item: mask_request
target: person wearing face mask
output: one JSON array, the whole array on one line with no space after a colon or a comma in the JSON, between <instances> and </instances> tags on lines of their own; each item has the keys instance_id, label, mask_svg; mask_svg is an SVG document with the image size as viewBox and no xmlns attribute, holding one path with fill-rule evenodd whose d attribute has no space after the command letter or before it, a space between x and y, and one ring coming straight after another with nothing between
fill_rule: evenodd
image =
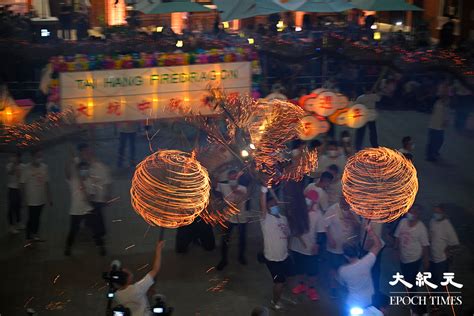
<instances>
[{"instance_id":1,"label":"person wearing face mask","mask_svg":"<svg viewBox=\"0 0 474 316\"><path fill-rule=\"evenodd\" d=\"M432 219L431 219L429 224L430 242L430 271L432 272L434 283L437 284L442 280L443 273L449 271L449 263L454 251L459 247L459 240L457 234L450 221L445 214L445 209L444 205L440 204L434 207Z\"/></svg>"},{"instance_id":2,"label":"person wearing face mask","mask_svg":"<svg viewBox=\"0 0 474 316\"><path fill-rule=\"evenodd\" d=\"M240 264L246 265L247 261L245 256L246 242L246 233L248 218L246 209L247 191L246 187L238 183L239 173L235 170L230 170L227 175L227 182L222 182L218 183L216 190L222 194L225 200L236 205L240 211L239 213L231 217L226 224L227 228L224 229L221 248L221 259L216 268L218 270L223 270L228 263L228 246L232 231L234 227L238 229L239 233L239 250L238 259Z\"/></svg>"},{"instance_id":3,"label":"person wearing face mask","mask_svg":"<svg viewBox=\"0 0 474 316\"><path fill-rule=\"evenodd\" d=\"M51 207L52 205L51 193L49 183L49 176L47 164L43 163L41 150L36 149L31 152L32 158L32 162L25 165L21 174L20 181L25 202L28 207L28 217L26 231L26 236L27 242L36 241L36 242L45 241L38 236L40 221L40 217L44 206L47 202Z\"/></svg>"},{"instance_id":4,"label":"person wearing face mask","mask_svg":"<svg viewBox=\"0 0 474 316\"><path fill-rule=\"evenodd\" d=\"M426 227L419 219L420 207L415 204L400 222L395 231L394 236L396 238L395 249L399 251L401 273L406 281L412 284L415 284L416 276L421 270L428 271L429 265L429 248L430 244L428 236L428 232ZM413 314L424 315L426 312L426 306L422 305L411 306Z\"/></svg>"},{"instance_id":5,"label":"person wearing face mask","mask_svg":"<svg viewBox=\"0 0 474 316\"><path fill-rule=\"evenodd\" d=\"M319 157L318 166L315 177L317 178L322 173L327 170L329 166L334 164L338 166L340 170L343 170L345 166L347 160L345 154L343 154L336 141L329 141L326 148L326 151Z\"/></svg>"},{"instance_id":6,"label":"person wearing face mask","mask_svg":"<svg viewBox=\"0 0 474 316\"><path fill-rule=\"evenodd\" d=\"M412 139L410 136L406 136L402 138L402 146L398 151L403 154L406 158L412 161L413 159L413 149L415 148L415 144L414 144Z\"/></svg>"},{"instance_id":7,"label":"person wearing face mask","mask_svg":"<svg viewBox=\"0 0 474 316\"><path fill-rule=\"evenodd\" d=\"M354 149L352 144L350 135L349 131L345 130L341 132L340 143L346 157L349 157L353 155L354 153Z\"/></svg>"},{"instance_id":8,"label":"person wearing face mask","mask_svg":"<svg viewBox=\"0 0 474 316\"><path fill-rule=\"evenodd\" d=\"M94 218L94 215L91 213L94 209L90 201L94 192L90 183L90 164L85 161L76 162L72 159L72 163L67 165L65 172L67 181L70 189L71 202L69 211L70 217L70 223L69 232L67 236L64 254L66 256L70 256L72 251L72 247L82 222L86 221L87 226L92 230L94 240L97 246L99 247L101 255L105 255L106 251L104 245L101 234L98 231L98 227Z\"/></svg>"},{"instance_id":9,"label":"person wearing face mask","mask_svg":"<svg viewBox=\"0 0 474 316\"><path fill-rule=\"evenodd\" d=\"M280 301L286 280L292 273L291 263L288 252L288 240L290 231L287 218L280 213L280 206L274 195L265 187L261 187L260 201L261 213L261 221L260 221L262 232L264 245L264 249L263 253L267 267L273 280L273 296L271 302L272 309L279 310L285 309L283 305Z\"/></svg>"},{"instance_id":10,"label":"person wearing face mask","mask_svg":"<svg viewBox=\"0 0 474 316\"><path fill-rule=\"evenodd\" d=\"M330 292L331 298L338 298L338 288L336 280L337 271L346 261L343 250L343 244L350 240L359 240L360 224L358 220L351 211L349 204L345 201L344 197L341 197L339 202L331 206L324 215L325 227L327 238L327 251L330 270Z\"/></svg>"}]
</instances>

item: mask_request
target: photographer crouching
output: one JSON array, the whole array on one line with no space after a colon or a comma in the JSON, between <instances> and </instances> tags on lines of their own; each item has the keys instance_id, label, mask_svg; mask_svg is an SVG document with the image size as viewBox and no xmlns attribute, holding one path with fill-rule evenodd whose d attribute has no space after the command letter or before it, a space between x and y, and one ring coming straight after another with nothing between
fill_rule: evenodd
<instances>
[{"instance_id":1,"label":"photographer crouching","mask_svg":"<svg viewBox=\"0 0 474 316\"><path fill-rule=\"evenodd\" d=\"M109 282L109 291L107 295L109 302L107 310L108 315L119 316L149 316L157 314L166 315L170 315L172 311L170 307L169 310L164 304L162 295L155 298L154 306L150 307L147 296L147 292L154 283L161 266L162 250L165 242L161 240L156 243L155 254L152 269L140 280L134 283L134 278L133 273L126 269L122 269L118 261L112 262L111 271L104 274L104 278ZM117 307L111 308L112 301Z\"/></svg>"}]
</instances>

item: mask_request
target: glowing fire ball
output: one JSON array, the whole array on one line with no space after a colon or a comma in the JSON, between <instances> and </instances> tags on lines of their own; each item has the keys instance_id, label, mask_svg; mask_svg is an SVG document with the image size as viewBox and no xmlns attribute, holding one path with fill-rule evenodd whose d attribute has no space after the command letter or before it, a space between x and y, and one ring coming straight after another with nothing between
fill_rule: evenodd
<instances>
[{"instance_id":1,"label":"glowing fire ball","mask_svg":"<svg viewBox=\"0 0 474 316\"><path fill-rule=\"evenodd\" d=\"M416 169L411 162L402 154L397 151L383 147L360 150L347 161L342 178L342 189L344 197L351 207L352 211L364 218L378 222L391 222L408 212L408 211L413 204L418 190L418 182Z\"/></svg>"},{"instance_id":2,"label":"glowing fire ball","mask_svg":"<svg viewBox=\"0 0 474 316\"><path fill-rule=\"evenodd\" d=\"M211 186L207 170L190 154L176 150L162 150L152 154L139 163L135 171L130 192L132 207L145 221L151 225L169 228L175 228L191 224L194 220L208 206Z\"/></svg>"},{"instance_id":3,"label":"glowing fire ball","mask_svg":"<svg viewBox=\"0 0 474 316\"><path fill-rule=\"evenodd\" d=\"M353 128L359 128L363 126L368 122L369 118L369 112L364 104L356 104L351 107L350 107L348 111L345 115L345 123L348 127Z\"/></svg>"}]
</instances>

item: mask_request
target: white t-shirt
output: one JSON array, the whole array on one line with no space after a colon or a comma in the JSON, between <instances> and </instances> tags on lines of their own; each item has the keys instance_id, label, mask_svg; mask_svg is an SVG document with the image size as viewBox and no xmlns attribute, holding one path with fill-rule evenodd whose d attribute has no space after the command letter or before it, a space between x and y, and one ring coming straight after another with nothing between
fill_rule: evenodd
<instances>
[{"instance_id":1,"label":"white t-shirt","mask_svg":"<svg viewBox=\"0 0 474 316\"><path fill-rule=\"evenodd\" d=\"M327 192L329 205L334 205L332 204L338 203L342 195L342 186L341 179L339 178L335 178L331 183L327 189L326 192Z\"/></svg>"},{"instance_id":2,"label":"white t-shirt","mask_svg":"<svg viewBox=\"0 0 474 316\"><path fill-rule=\"evenodd\" d=\"M20 185L21 175L25 165L20 163L21 164L16 165L15 163L11 162L10 162L6 165L7 179L7 187L10 188L15 189L19 189ZM9 174L14 168L16 169L13 174Z\"/></svg>"},{"instance_id":3,"label":"white t-shirt","mask_svg":"<svg viewBox=\"0 0 474 316\"><path fill-rule=\"evenodd\" d=\"M87 193L88 191L85 183L81 184L76 172L72 170L71 179L67 181L69 185L70 190L71 202L69 213L71 215L84 215L91 211L93 208L87 199Z\"/></svg>"},{"instance_id":4,"label":"white t-shirt","mask_svg":"<svg viewBox=\"0 0 474 316\"><path fill-rule=\"evenodd\" d=\"M445 251L447 246L454 246L459 245L458 237L450 221L446 218L440 221L432 218L429 224L430 240L430 244L431 262L438 263L444 261L447 259Z\"/></svg>"},{"instance_id":5,"label":"white t-shirt","mask_svg":"<svg viewBox=\"0 0 474 316\"><path fill-rule=\"evenodd\" d=\"M343 218L342 211L338 202L329 208L324 216L326 231L328 234L330 233L335 242L335 246L334 248L327 244L327 251L328 251L334 254L343 254L343 244L351 238L351 240L359 240L358 238L359 232L354 230L355 228L353 224Z\"/></svg>"},{"instance_id":6,"label":"white t-shirt","mask_svg":"<svg viewBox=\"0 0 474 316\"><path fill-rule=\"evenodd\" d=\"M89 179L90 177L89 183L91 186L91 192L93 196L93 201L103 203L107 202L108 195L107 188L112 182L111 180L109 168L102 163L97 161L96 161L91 164L89 172Z\"/></svg>"},{"instance_id":7,"label":"white t-shirt","mask_svg":"<svg viewBox=\"0 0 474 316\"><path fill-rule=\"evenodd\" d=\"M324 155L321 155L318 162L318 166L316 171L319 175L325 171L326 171L328 167L334 164L338 166L339 170L342 172L344 169L346 162L347 158L344 154L340 154L336 157L330 157L326 154L322 154Z\"/></svg>"},{"instance_id":8,"label":"white t-shirt","mask_svg":"<svg viewBox=\"0 0 474 316\"><path fill-rule=\"evenodd\" d=\"M438 99L435 103L433 109L430 120L429 127L430 129L441 130L445 130L448 111L447 107L448 103L442 99Z\"/></svg>"},{"instance_id":9,"label":"white t-shirt","mask_svg":"<svg viewBox=\"0 0 474 316\"><path fill-rule=\"evenodd\" d=\"M350 263L339 268L338 273L338 277L340 281L348 290L347 305L350 306L358 306L363 308L371 305L374 292L373 284L371 274L371 270L376 260L376 256L370 251L367 255L353 263Z\"/></svg>"},{"instance_id":10,"label":"white t-shirt","mask_svg":"<svg viewBox=\"0 0 474 316\"><path fill-rule=\"evenodd\" d=\"M233 216L228 220L232 223L247 223L249 215L247 213L246 209L246 205L247 187L240 185L238 185L236 190L240 192L237 194L232 190L231 186L227 183L218 183L216 190L222 193L224 198L230 202L236 203L239 210L240 210L239 214Z\"/></svg>"},{"instance_id":11,"label":"white t-shirt","mask_svg":"<svg viewBox=\"0 0 474 316\"><path fill-rule=\"evenodd\" d=\"M422 258L423 248L430 245L428 237L428 232L426 226L420 221L417 222L415 226L411 227L408 224L408 219L404 218L406 219L401 220L395 232L394 236L399 239L400 255L400 259L402 263L409 263L417 261Z\"/></svg>"},{"instance_id":12,"label":"white t-shirt","mask_svg":"<svg viewBox=\"0 0 474 316\"><path fill-rule=\"evenodd\" d=\"M314 246L316 245L317 233L325 232L324 223L323 224L324 219L321 213L315 207L308 213L309 219L309 231L306 233L298 237L291 237L289 249L305 255L313 255L311 252ZM302 240L304 243L303 245Z\"/></svg>"},{"instance_id":13,"label":"white t-shirt","mask_svg":"<svg viewBox=\"0 0 474 316\"><path fill-rule=\"evenodd\" d=\"M261 226L263 235L264 243L264 255L266 259L270 261L274 261L278 262L283 261L288 257L288 243L289 229L288 222L286 217L281 215L277 217L270 214L266 214L265 218L261 222Z\"/></svg>"},{"instance_id":14,"label":"white t-shirt","mask_svg":"<svg viewBox=\"0 0 474 316\"><path fill-rule=\"evenodd\" d=\"M357 103L362 104L366 106L368 112L367 117L371 118L372 122L376 117L376 103L380 101L381 97L377 94L373 93L369 94L363 94L357 98L355 103Z\"/></svg>"},{"instance_id":15,"label":"white t-shirt","mask_svg":"<svg viewBox=\"0 0 474 316\"><path fill-rule=\"evenodd\" d=\"M26 204L29 206L38 206L46 204L46 186L49 180L48 168L46 164L40 163L38 167L36 167L31 163L27 163L24 167L21 174L20 183L25 184Z\"/></svg>"},{"instance_id":16,"label":"white t-shirt","mask_svg":"<svg viewBox=\"0 0 474 316\"><path fill-rule=\"evenodd\" d=\"M153 279L148 273L146 276L136 283L127 287L123 290L120 290L115 293L115 301L119 304L130 309L131 315L136 316L150 316L152 315L147 296L147 292L154 283Z\"/></svg>"},{"instance_id":17,"label":"white t-shirt","mask_svg":"<svg viewBox=\"0 0 474 316\"><path fill-rule=\"evenodd\" d=\"M311 191L315 191L316 192L318 197L317 201L314 201L314 206L315 204L317 210L324 213L329 207L329 200L327 192L323 189L319 187L314 183L310 183L304 190L305 197L307 193Z\"/></svg>"}]
</instances>

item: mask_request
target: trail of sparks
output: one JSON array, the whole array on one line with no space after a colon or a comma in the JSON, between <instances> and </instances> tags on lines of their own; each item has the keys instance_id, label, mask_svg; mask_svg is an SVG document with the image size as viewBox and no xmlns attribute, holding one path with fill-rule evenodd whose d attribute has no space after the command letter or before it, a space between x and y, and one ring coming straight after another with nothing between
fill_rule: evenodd
<instances>
[{"instance_id":1,"label":"trail of sparks","mask_svg":"<svg viewBox=\"0 0 474 316\"><path fill-rule=\"evenodd\" d=\"M144 269L150 265L148 264L146 264L142 266L137 269L137 271L140 271Z\"/></svg>"},{"instance_id":2,"label":"trail of sparks","mask_svg":"<svg viewBox=\"0 0 474 316\"><path fill-rule=\"evenodd\" d=\"M53 280L53 284L56 284L57 280L60 278L60 274L58 274Z\"/></svg>"},{"instance_id":3,"label":"trail of sparks","mask_svg":"<svg viewBox=\"0 0 474 316\"><path fill-rule=\"evenodd\" d=\"M31 297L27 299L23 307L26 308L30 302L34 299L34 296L31 296Z\"/></svg>"},{"instance_id":4,"label":"trail of sparks","mask_svg":"<svg viewBox=\"0 0 474 316\"><path fill-rule=\"evenodd\" d=\"M136 246L134 245L136 244L133 244L128 246L125 248L125 252L126 251Z\"/></svg>"}]
</instances>

